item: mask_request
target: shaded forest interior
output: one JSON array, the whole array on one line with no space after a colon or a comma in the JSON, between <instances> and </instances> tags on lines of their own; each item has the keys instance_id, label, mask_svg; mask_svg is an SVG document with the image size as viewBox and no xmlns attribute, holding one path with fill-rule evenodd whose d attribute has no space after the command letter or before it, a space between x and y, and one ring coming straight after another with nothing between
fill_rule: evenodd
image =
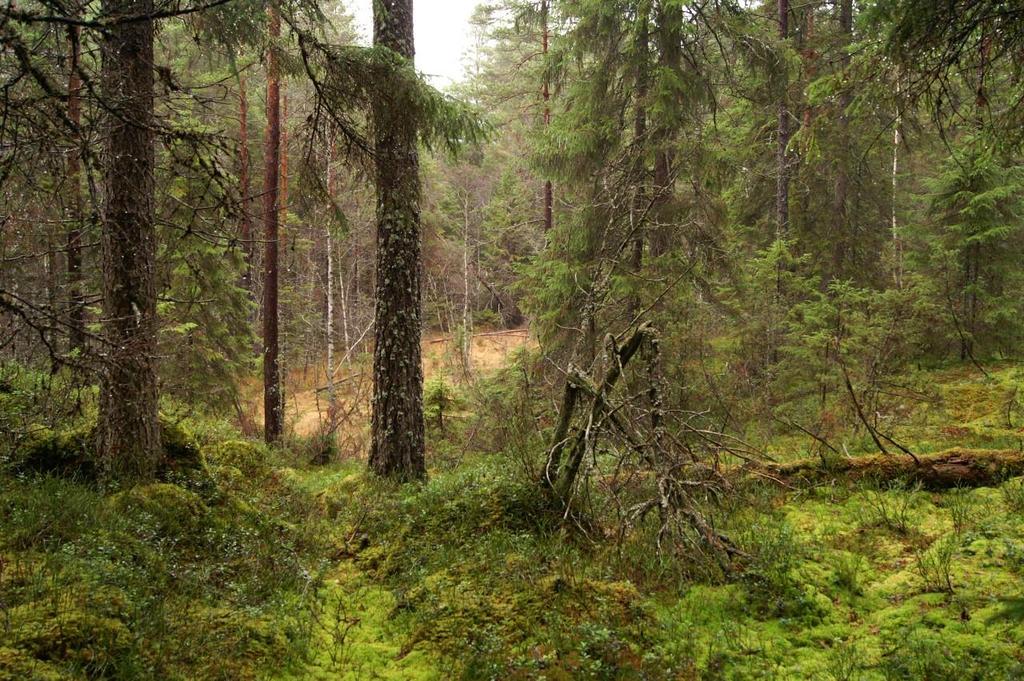
<instances>
[{"instance_id":1,"label":"shaded forest interior","mask_svg":"<svg viewBox=\"0 0 1024 681\"><path fill-rule=\"evenodd\" d=\"M0 680L493 679L1019 679L1024 672L1024 4L1005 0L502 0L479 4L463 26L454 3L426 0L23 0L0 11ZM417 55L437 44L415 28L434 12L451 12L451 33L466 38L461 77L450 82L418 71Z\"/></svg>"}]
</instances>

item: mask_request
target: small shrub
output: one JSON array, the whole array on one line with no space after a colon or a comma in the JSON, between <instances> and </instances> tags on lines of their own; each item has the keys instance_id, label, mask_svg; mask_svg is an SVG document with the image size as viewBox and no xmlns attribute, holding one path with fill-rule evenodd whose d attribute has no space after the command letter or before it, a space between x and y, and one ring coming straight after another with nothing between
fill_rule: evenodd
<instances>
[{"instance_id":1,"label":"small shrub","mask_svg":"<svg viewBox=\"0 0 1024 681\"><path fill-rule=\"evenodd\" d=\"M929 681L958 681L1020 678L1021 664L1014 658L1013 649L984 634L957 633L948 628L937 631L925 626L913 626L895 630L883 644L883 652L880 669L885 679Z\"/></svg>"},{"instance_id":2,"label":"small shrub","mask_svg":"<svg viewBox=\"0 0 1024 681\"><path fill-rule=\"evenodd\" d=\"M945 500L945 504L949 511L953 524L955 533L959 535L973 525L977 514L976 502L969 489L958 488L948 493Z\"/></svg>"},{"instance_id":3,"label":"small shrub","mask_svg":"<svg viewBox=\"0 0 1024 681\"><path fill-rule=\"evenodd\" d=\"M424 416L428 423L433 425L443 433L445 429L445 418L452 410L457 409L463 400L456 387L444 379L444 375L438 374L426 382L424 389Z\"/></svg>"},{"instance_id":4,"label":"small shrub","mask_svg":"<svg viewBox=\"0 0 1024 681\"><path fill-rule=\"evenodd\" d=\"M919 483L908 489L902 482L894 481L887 485L886 489L869 491L866 496L868 507L868 518L870 523L876 526L884 527L901 535L908 534L913 524L913 507L916 495L920 491L921 487Z\"/></svg>"},{"instance_id":5,"label":"small shrub","mask_svg":"<svg viewBox=\"0 0 1024 681\"><path fill-rule=\"evenodd\" d=\"M927 550L917 552L915 565L926 591L953 594L954 590L952 575L952 568L957 549L956 541L950 536L937 541Z\"/></svg>"},{"instance_id":6,"label":"small shrub","mask_svg":"<svg viewBox=\"0 0 1024 681\"><path fill-rule=\"evenodd\" d=\"M793 527L785 522L766 521L753 524L741 537L742 548L750 555L750 562L742 575L757 608L775 615L792 614L801 609L802 593L792 572L802 552L802 548L798 542Z\"/></svg>"},{"instance_id":7,"label":"small shrub","mask_svg":"<svg viewBox=\"0 0 1024 681\"><path fill-rule=\"evenodd\" d=\"M1004 504L1009 512L1019 514L1024 514L1024 478L1019 478L1007 482L1001 487L1001 491Z\"/></svg>"},{"instance_id":8,"label":"small shrub","mask_svg":"<svg viewBox=\"0 0 1024 681\"><path fill-rule=\"evenodd\" d=\"M865 667L863 661L863 654L855 640L838 641L831 648L827 657L825 676L832 681L855 681L862 678Z\"/></svg>"},{"instance_id":9,"label":"small shrub","mask_svg":"<svg viewBox=\"0 0 1024 681\"><path fill-rule=\"evenodd\" d=\"M858 595L862 594L863 590L861 582L862 575L867 564L867 560L862 554L852 551L840 551L833 554L832 565L835 575L835 580L837 585L853 594Z\"/></svg>"}]
</instances>

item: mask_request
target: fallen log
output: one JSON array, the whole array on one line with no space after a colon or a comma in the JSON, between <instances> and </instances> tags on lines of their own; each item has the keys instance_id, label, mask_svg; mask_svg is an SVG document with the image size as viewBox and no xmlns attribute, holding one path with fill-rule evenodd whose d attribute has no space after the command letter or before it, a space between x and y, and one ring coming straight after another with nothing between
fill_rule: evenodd
<instances>
[{"instance_id":1,"label":"fallen log","mask_svg":"<svg viewBox=\"0 0 1024 681\"><path fill-rule=\"evenodd\" d=\"M742 476L751 479L755 477L773 479L792 486L816 485L840 480L874 482L902 480L912 484L919 482L924 489L939 490L960 487L977 487L996 486L1008 478L1024 475L1024 452L1013 450L994 450L956 448L937 453L918 456L919 463L908 457L889 455L875 455L859 457L840 457L825 459L805 459L784 463L752 462L739 467Z\"/></svg>"}]
</instances>

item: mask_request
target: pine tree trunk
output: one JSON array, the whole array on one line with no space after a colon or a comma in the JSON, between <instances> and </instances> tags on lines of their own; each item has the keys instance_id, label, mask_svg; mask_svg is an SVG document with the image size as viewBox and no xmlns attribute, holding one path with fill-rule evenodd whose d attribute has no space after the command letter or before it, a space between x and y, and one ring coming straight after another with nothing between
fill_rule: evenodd
<instances>
[{"instance_id":1,"label":"pine tree trunk","mask_svg":"<svg viewBox=\"0 0 1024 681\"><path fill-rule=\"evenodd\" d=\"M263 302L264 420L265 438L268 443L274 443L280 439L283 429L283 411L279 359L278 282L279 228L279 197L281 150L280 127L280 101L279 78L276 50L276 42L280 35L280 18L276 6L270 8L270 33L274 43L267 55L267 82L265 154L264 203L263 207L265 251L264 258L264 291Z\"/></svg>"},{"instance_id":2,"label":"pine tree trunk","mask_svg":"<svg viewBox=\"0 0 1024 681\"><path fill-rule=\"evenodd\" d=\"M70 70L68 84L68 119L76 130L67 161L67 179L70 192L70 225L67 235L67 248L66 265L67 271L70 337L69 341L70 351L85 352L85 303L83 291L82 252L83 201L81 187L81 138L79 130L81 118L81 79L78 71L80 56L80 29L72 26L69 30L69 60Z\"/></svg>"},{"instance_id":3,"label":"pine tree trunk","mask_svg":"<svg viewBox=\"0 0 1024 681\"><path fill-rule=\"evenodd\" d=\"M421 345L421 270L420 185L416 122L411 120L400 100L402 85L387 77L380 83L373 113L376 142L377 188L377 246L373 416L370 467L376 474L402 480L422 479L425 475ZM374 4L374 43L387 48L412 61L414 57L413 0L377 0Z\"/></svg>"},{"instance_id":4,"label":"pine tree trunk","mask_svg":"<svg viewBox=\"0 0 1024 681\"><path fill-rule=\"evenodd\" d=\"M158 388L155 362L157 349L156 240L154 212L154 137L153 52L154 21L142 18L153 13L153 0L107 0L103 12L111 20L103 39L102 90L109 111L106 122L105 195L106 200L102 236L105 327L108 344L99 401L98 449L104 476L113 481L125 482L153 479L161 453L158 413Z\"/></svg>"}]
</instances>

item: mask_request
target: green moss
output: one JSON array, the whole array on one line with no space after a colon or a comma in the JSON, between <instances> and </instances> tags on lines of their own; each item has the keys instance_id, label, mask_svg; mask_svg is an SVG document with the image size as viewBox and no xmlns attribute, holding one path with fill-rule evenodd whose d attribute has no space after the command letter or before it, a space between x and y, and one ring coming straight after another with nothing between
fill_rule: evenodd
<instances>
[{"instance_id":1,"label":"green moss","mask_svg":"<svg viewBox=\"0 0 1024 681\"><path fill-rule=\"evenodd\" d=\"M192 672L190 678L197 679L231 679L239 681L254 681L265 676L264 672L268 667L280 665L292 655L291 644L282 631L281 622L225 607L200 607L191 611L189 619L180 622L190 628L188 633L182 632L180 638L184 640L199 638L195 635L201 631L201 638L214 643L223 654L219 659L186 659Z\"/></svg>"},{"instance_id":2,"label":"green moss","mask_svg":"<svg viewBox=\"0 0 1024 681\"><path fill-rule=\"evenodd\" d=\"M176 539L193 536L200 532L208 525L210 516L209 510L198 495L177 485L162 483L139 486L113 496L107 501L111 510L128 516L161 537Z\"/></svg>"},{"instance_id":3,"label":"green moss","mask_svg":"<svg viewBox=\"0 0 1024 681\"><path fill-rule=\"evenodd\" d=\"M0 646L0 679L7 679L21 681L68 681L75 678L71 673L64 671L49 663L35 658L22 650Z\"/></svg>"},{"instance_id":4,"label":"green moss","mask_svg":"<svg viewBox=\"0 0 1024 681\"><path fill-rule=\"evenodd\" d=\"M275 678L284 681L357 681L370 678L392 681L433 681L451 677L450 668L447 673L443 672L436 652L423 642L410 647L397 628L393 617L397 600L388 590L369 582L357 571L343 565L325 581L314 629L314 636L309 645L310 656Z\"/></svg>"},{"instance_id":5,"label":"green moss","mask_svg":"<svg viewBox=\"0 0 1024 681\"><path fill-rule=\"evenodd\" d=\"M53 474L66 478L73 478L85 480L95 480L97 471L94 455L94 425L84 425L73 429L58 432L42 427L32 429L26 439L21 443L15 459L15 469L36 473Z\"/></svg>"},{"instance_id":6,"label":"green moss","mask_svg":"<svg viewBox=\"0 0 1024 681\"><path fill-rule=\"evenodd\" d=\"M262 444L243 440L232 440L214 444L206 448L205 452L208 460L214 464L233 466L248 476L265 476L271 471L266 447Z\"/></svg>"},{"instance_id":7,"label":"green moss","mask_svg":"<svg viewBox=\"0 0 1024 681\"><path fill-rule=\"evenodd\" d=\"M88 482L95 482L99 474L95 446L97 438L95 420L89 420L69 430L56 431L42 427L33 429L19 446L12 463L16 471L51 475ZM193 435L183 426L160 417L160 426L163 451L158 467L157 476L160 480L177 482L190 481L197 485L205 484L204 470L205 464L201 450Z\"/></svg>"},{"instance_id":8,"label":"green moss","mask_svg":"<svg viewBox=\"0 0 1024 681\"><path fill-rule=\"evenodd\" d=\"M69 664L85 669L103 669L114 663L131 648L132 638L127 626L118 616L119 602L102 603L92 599L83 599L59 606L48 600L31 602L12 608L9 614L10 633L6 636L9 645L38 660L59 664Z\"/></svg>"}]
</instances>

